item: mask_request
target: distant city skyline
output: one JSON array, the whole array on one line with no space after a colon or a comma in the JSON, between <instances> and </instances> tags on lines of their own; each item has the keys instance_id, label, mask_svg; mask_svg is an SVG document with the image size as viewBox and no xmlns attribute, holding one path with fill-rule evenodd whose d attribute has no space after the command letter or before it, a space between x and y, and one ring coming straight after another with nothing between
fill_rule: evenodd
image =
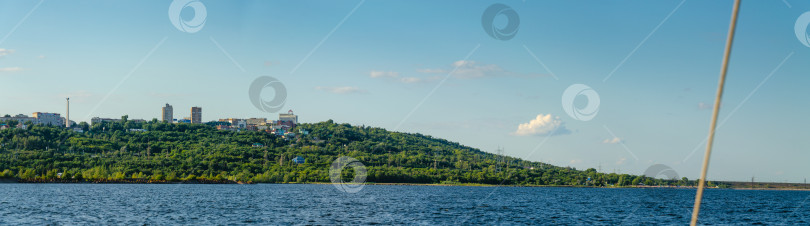
<instances>
[{"instance_id":1,"label":"distant city skyline","mask_svg":"<svg viewBox=\"0 0 810 226\"><path fill-rule=\"evenodd\" d=\"M199 122L231 118L273 118L291 109L302 115L302 124L329 120L434 136L493 153L502 146L506 155L580 169L598 168L602 171L641 174L653 164L665 164L690 180L698 177L730 14L731 1L586 1L522 1L502 2L520 19L515 30L492 30L510 24L508 15L495 15L491 24L481 22L486 10L496 2L443 1L433 2L362 1L292 2L251 1L229 2L204 1L206 14L196 14L190 9L179 10L180 21L169 12L170 2L132 1L116 2L0 1L0 96L0 114L65 113L65 98L70 98L70 119L88 122L92 117L164 119L160 108L171 103L174 118L190 117L190 107L203 107ZM810 125L808 97L810 49L797 31L799 16L810 11L810 1L747 1L741 10L708 180L751 180L800 182L809 177L810 131L800 125ZM265 87L261 98L270 100L283 94L280 110L257 108L250 95L251 83L260 76L270 76L283 85L285 92L269 92L277 86ZM188 22L197 15L206 15L198 25Z\"/></svg>"},{"instance_id":2,"label":"distant city skyline","mask_svg":"<svg viewBox=\"0 0 810 226\"><path fill-rule=\"evenodd\" d=\"M67 126L63 121L67 120L67 114L69 110L69 108L64 112L43 112L39 111L31 113L31 118L37 118L38 114L45 118L44 120L49 121L44 124L54 125L61 124L59 125ZM146 117L137 119L148 121L154 120L165 121L178 121L173 115L173 106L166 103L166 105L161 108L161 114L157 117L150 118ZM183 117L189 119L195 118L195 111L199 120L197 123L220 121L223 119L239 119L234 117L206 120L202 120L201 107L190 107L191 111L188 117ZM286 113L278 113L281 121L288 120L297 124L298 116L293 114L291 109ZM107 117L95 116L91 116L91 120L81 121L69 120L76 123L84 122L91 123L92 119L96 118L113 119L118 119L125 116L129 117L131 119L136 119L125 113L118 116ZM25 113L0 113L0 116L3 116L7 115L12 118L19 117L30 117ZM56 122L55 117L61 118L61 121ZM248 118L257 119L254 117L245 117L244 119L250 119ZM0 118L0 120L4 120L4 116ZM63 113L66 117L62 117Z\"/></svg>"}]
</instances>

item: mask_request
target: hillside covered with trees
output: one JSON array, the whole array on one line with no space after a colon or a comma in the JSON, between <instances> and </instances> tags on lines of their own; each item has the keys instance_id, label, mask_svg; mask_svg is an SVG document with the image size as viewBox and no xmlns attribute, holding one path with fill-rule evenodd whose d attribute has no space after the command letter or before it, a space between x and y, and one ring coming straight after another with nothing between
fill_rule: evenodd
<instances>
[{"instance_id":1,"label":"hillside covered with trees","mask_svg":"<svg viewBox=\"0 0 810 226\"><path fill-rule=\"evenodd\" d=\"M300 124L294 131L307 130L307 136L299 133L293 138L285 138L261 131L234 131L216 130L213 126L202 124L170 124L157 121L141 122L127 121L125 117L121 122L104 122L92 126L82 123L83 133L57 127L28 124L28 129L12 128L0 130L0 177L32 181L65 180L80 181L183 181L200 180L275 183L329 182L329 167L338 156L349 156L357 159L367 167L367 182L386 183L468 183L513 185L624 186L641 184L652 185L693 185L694 181L684 179L670 181L625 174L604 174L592 169L580 170L496 155L449 141L424 135L388 131L380 128L362 127L335 123L331 120L312 124ZM305 164L296 164L290 160L298 156L305 158ZM344 177L351 178L352 170L346 170ZM130 131L130 129L142 129L147 131Z\"/></svg>"}]
</instances>

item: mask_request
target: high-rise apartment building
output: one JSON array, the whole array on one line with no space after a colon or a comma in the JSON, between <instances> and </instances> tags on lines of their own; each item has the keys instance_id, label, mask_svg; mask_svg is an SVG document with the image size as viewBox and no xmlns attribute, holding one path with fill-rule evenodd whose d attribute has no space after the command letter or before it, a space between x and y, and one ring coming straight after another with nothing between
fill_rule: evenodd
<instances>
[{"instance_id":1,"label":"high-rise apartment building","mask_svg":"<svg viewBox=\"0 0 810 226\"><path fill-rule=\"evenodd\" d=\"M199 107L192 107L191 110L191 123L194 124L198 124L202 123L201 116L201 108Z\"/></svg>"},{"instance_id":2,"label":"high-rise apartment building","mask_svg":"<svg viewBox=\"0 0 810 226\"><path fill-rule=\"evenodd\" d=\"M173 121L173 107L167 103L166 104L163 108L162 106L162 121L172 123Z\"/></svg>"}]
</instances>

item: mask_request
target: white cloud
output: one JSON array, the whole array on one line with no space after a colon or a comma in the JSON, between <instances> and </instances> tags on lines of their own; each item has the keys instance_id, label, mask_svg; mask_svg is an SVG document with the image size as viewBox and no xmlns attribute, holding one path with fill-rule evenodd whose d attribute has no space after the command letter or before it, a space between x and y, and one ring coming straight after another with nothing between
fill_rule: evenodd
<instances>
[{"instance_id":1,"label":"white cloud","mask_svg":"<svg viewBox=\"0 0 810 226\"><path fill-rule=\"evenodd\" d=\"M23 68L17 67L6 67L4 68L0 68L0 72L16 72L24 70Z\"/></svg>"},{"instance_id":2,"label":"white cloud","mask_svg":"<svg viewBox=\"0 0 810 226\"><path fill-rule=\"evenodd\" d=\"M569 164L578 164L582 163L582 160L580 159L571 159L573 160L569 161Z\"/></svg>"},{"instance_id":3,"label":"white cloud","mask_svg":"<svg viewBox=\"0 0 810 226\"><path fill-rule=\"evenodd\" d=\"M0 48L0 57L2 57L8 55L15 52L13 51L15 50L9 49L8 49Z\"/></svg>"},{"instance_id":4,"label":"white cloud","mask_svg":"<svg viewBox=\"0 0 810 226\"><path fill-rule=\"evenodd\" d=\"M16 72L21 71L24 69L20 67L2 67L1 69L0 67L0 72ZM0 58L2 58L4 56L14 53L14 50L10 49L8 49L0 48Z\"/></svg>"},{"instance_id":5,"label":"white cloud","mask_svg":"<svg viewBox=\"0 0 810 226\"><path fill-rule=\"evenodd\" d=\"M362 90L356 87L345 86L341 87L325 87L317 86L319 87L315 87L315 89L324 91L337 94L346 94L359 93L363 93L367 91L363 90Z\"/></svg>"},{"instance_id":6,"label":"white cloud","mask_svg":"<svg viewBox=\"0 0 810 226\"><path fill-rule=\"evenodd\" d=\"M399 72L387 71L389 72L381 71L371 71L370 73L370 77L373 78L382 78L386 77L391 78L395 78L400 76L400 74Z\"/></svg>"},{"instance_id":7,"label":"white cloud","mask_svg":"<svg viewBox=\"0 0 810 226\"><path fill-rule=\"evenodd\" d=\"M500 76L505 75L510 73L506 71L499 66L494 64L482 65L474 61L465 61L461 60L453 63L453 66L458 68L453 72L453 76L460 78L475 78L495 76Z\"/></svg>"},{"instance_id":8,"label":"white cloud","mask_svg":"<svg viewBox=\"0 0 810 226\"><path fill-rule=\"evenodd\" d=\"M617 137L615 137L611 139L606 139L601 143L608 144L616 144L622 142L623 140Z\"/></svg>"},{"instance_id":9,"label":"white cloud","mask_svg":"<svg viewBox=\"0 0 810 226\"><path fill-rule=\"evenodd\" d=\"M448 73L448 71L443 69L417 69L417 72L422 73Z\"/></svg>"},{"instance_id":10,"label":"white cloud","mask_svg":"<svg viewBox=\"0 0 810 226\"><path fill-rule=\"evenodd\" d=\"M558 135L567 134L571 132L565 127L563 122L557 116L553 116L550 114L545 115L543 114L538 114L536 118L527 123L520 124L517 130L512 134L520 136L536 135L543 136Z\"/></svg>"},{"instance_id":11,"label":"white cloud","mask_svg":"<svg viewBox=\"0 0 810 226\"><path fill-rule=\"evenodd\" d=\"M405 77L400 79L400 82L407 83L414 83L421 82L422 80L421 78L413 77Z\"/></svg>"},{"instance_id":12,"label":"white cloud","mask_svg":"<svg viewBox=\"0 0 810 226\"><path fill-rule=\"evenodd\" d=\"M712 104L708 104L703 102L699 102L701 103L698 103L698 109L702 110L711 109L713 108L713 105Z\"/></svg>"},{"instance_id":13,"label":"white cloud","mask_svg":"<svg viewBox=\"0 0 810 226\"><path fill-rule=\"evenodd\" d=\"M370 71L370 78L384 78L389 79L396 82L412 84L415 83L431 82L439 79L439 76L421 77L399 77L402 75L398 72L390 71Z\"/></svg>"},{"instance_id":14,"label":"white cloud","mask_svg":"<svg viewBox=\"0 0 810 226\"><path fill-rule=\"evenodd\" d=\"M514 76L538 76L541 74L522 74L508 71L497 65L493 64L483 64L475 61L465 60L460 60L452 63L451 65L453 69L452 71L444 69L418 69L417 72L424 73L445 73L452 72L452 75L457 78L476 78L491 77Z\"/></svg>"},{"instance_id":15,"label":"white cloud","mask_svg":"<svg viewBox=\"0 0 810 226\"><path fill-rule=\"evenodd\" d=\"M40 59L44 59L47 57L45 55L41 55L37 57Z\"/></svg>"},{"instance_id":16,"label":"white cloud","mask_svg":"<svg viewBox=\"0 0 810 226\"><path fill-rule=\"evenodd\" d=\"M620 158L616 163L616 165L623 165L626 161L627 159L623 157L624 158Z\"/></svg>"},{"instance_id":17,"label":"white cloud","mask_svg":"<svg viewBox=\"0 0 810 226\"><path fill-rule=\"evenodd\" d=\"M417 77L404 77L399 79L399 82L406 83L412 83L431 82L437 80L441 77L437 76L432 76L430 77L423 77L425 78Z\"/></svg>"}]
</instances>

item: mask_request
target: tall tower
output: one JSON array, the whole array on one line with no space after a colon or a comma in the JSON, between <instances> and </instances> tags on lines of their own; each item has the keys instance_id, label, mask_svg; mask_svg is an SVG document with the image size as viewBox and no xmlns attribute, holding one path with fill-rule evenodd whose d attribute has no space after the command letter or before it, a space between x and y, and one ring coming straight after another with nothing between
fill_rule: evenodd
<instances>
[{"instance_id":1,"label":"tall tower","mask_svg":"<svg viewBox=\"0 0 810 226\"><path fill-rule=\"evenodd\" d=\"M170 123L174 122L173 121L173 107L167 103L166 104L162 109L162 121Z\"/></svg>"},{"instance_id":2,"label":"tall tower","mask_svg":"<svg viewBox=\"0 0 810 226\"><path fill-rule=\"evenodd\" d=\"M200 124L201 122L201 108L199 107L192 107L191 110L191 123L194 124Z\"/></svg>"},{"instance_id":3,"label":"tall tower","mask_svg":"<svg viewBox=\"0 0 810 226\"><path fill-rule=\"evenodd\" d=\"M66 98L66 115L65 126L66 128L70 128L69 110L69 98Z\"/></svg>"}]
</instances>

